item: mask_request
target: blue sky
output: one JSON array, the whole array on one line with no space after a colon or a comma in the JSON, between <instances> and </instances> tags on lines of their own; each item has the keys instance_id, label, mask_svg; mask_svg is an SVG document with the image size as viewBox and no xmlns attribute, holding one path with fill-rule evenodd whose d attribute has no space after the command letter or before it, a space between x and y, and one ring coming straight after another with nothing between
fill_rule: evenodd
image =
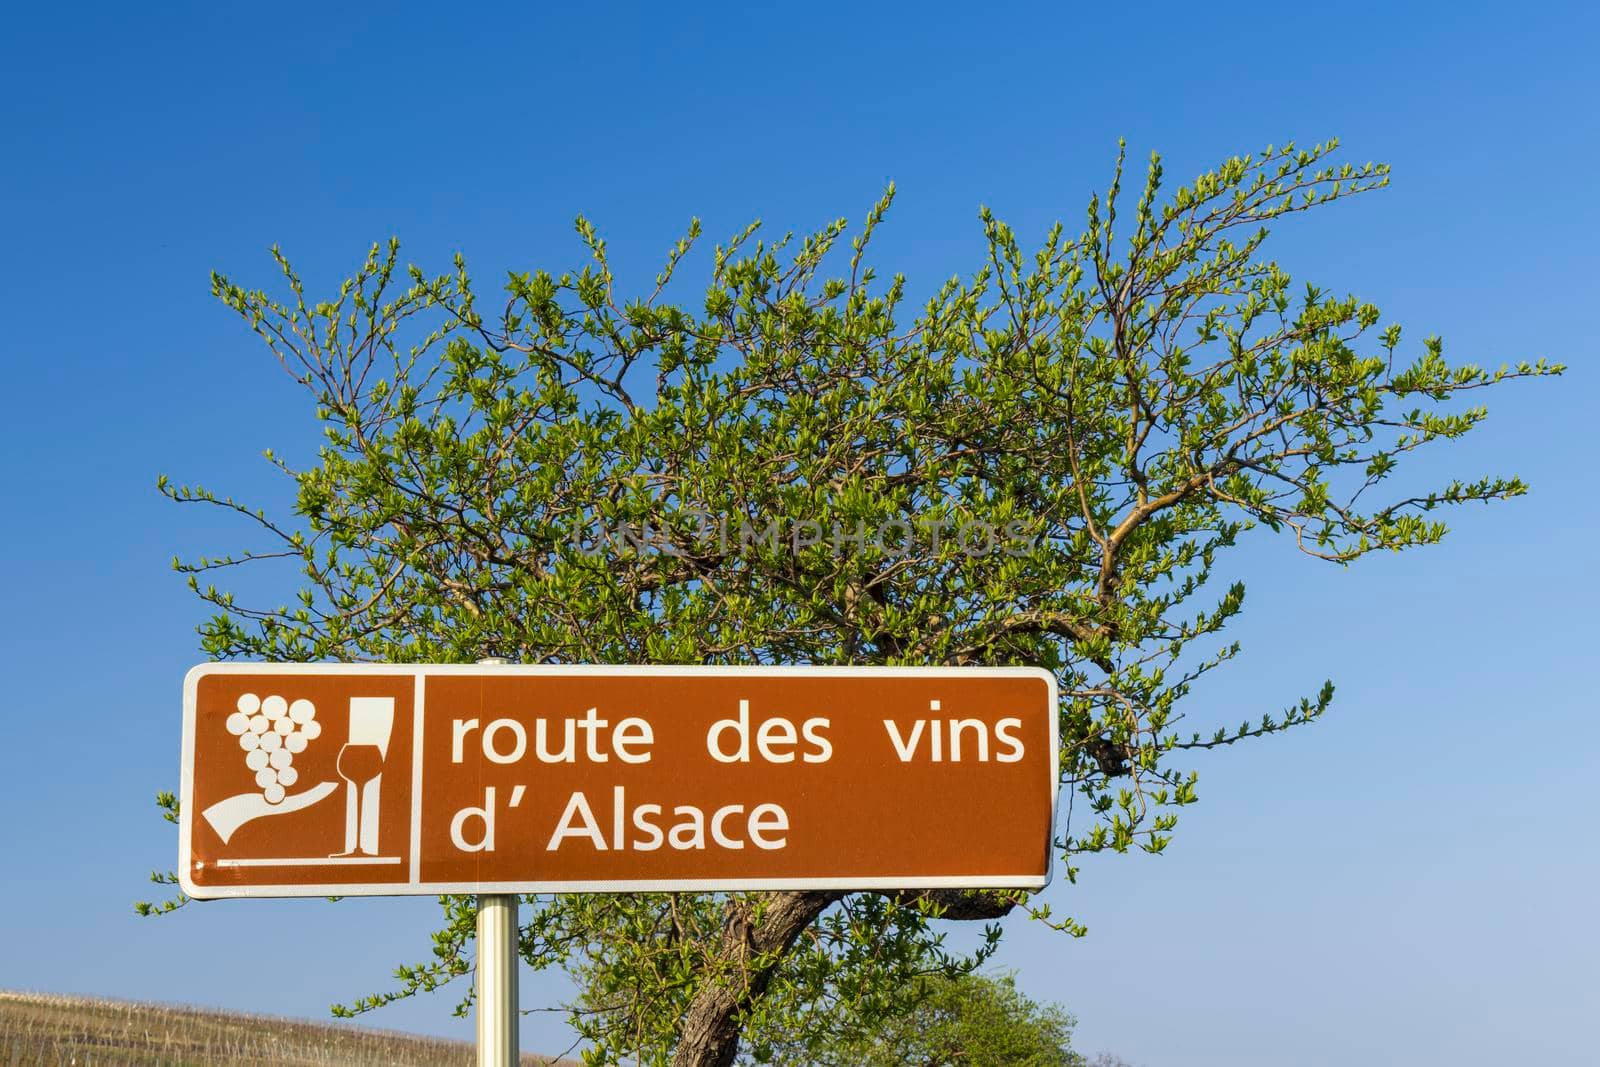
<instances>
[{"instance_id":1,"label":"blue sky","mask_svg":"<svg viewBox=\"0 0 1600 1067\"><path fill-rule=\"evenodd\" d=\"M1091 927L1079 942L1013 922L1005 959L1032 994L1058 1000L1080 1017L1080 1045L1155 1067L1592 1061L1587 1019L1598 1015L1593 800L1600 740L1588 670L1595 660L1594 330L1600 95L1592 54L1600 19L1579 5L1326 6L1267 13L1191 5L809 6L476 9L398 7L354 16L293 7L18 8L0 39L0 301L6 392L3 657L10 709L0 756L0 987L119 995L317 1017L331 1001L383 987L389 966L425 955L430 900L198 904L159 923L133 917L146 870L172 866L176 840L149 800L177 780L180 677L197 655L199 608L166 565L171 556L238 547L245 530L157 497L159 472L272 504L284 499L259 451L305 455L315 433L301 396L207 287L213 267L249 284L270 282L274 241L325 286L391 233L432 269L459 247L485 283L505 270L577 263L571 219L582 210L605 232L622 273L644 280L693 214L717 237L760 215L780 231L862 214L890 178L901 190L880 258L922 288L977 264L981 202L1032 236L1058 217L1076 225L1090 189L1104 184L1119 135L1137 159L1159 148L1174 180L1264 143L1342 137L1351 159L1392 162L1394 188L1286 226L1271 248L1295 275L1370 298L1415 338L1442 332L1451 355L1491 362L1548 356L1572 365L1567 379L1504 390L1483 433L1430 468L1438 474L1520 472L1534 487L1526 500L1463 514L1442 548L1333 569L1264 539L1249 545L1244 656L1194 698L1194 709L1231 722L1288 704L1330 676L1341 686L1335 710L1315 728L1211 756L1168 856L1098 858L1048 899ZM442 995L371 1016L377 1025L469 1036ZM564 1048L560 1020L536 1014L525 1023L525 1048ZM528 976L525 1008L559 997L559 980Z\"/></svg>"}]
</instances>

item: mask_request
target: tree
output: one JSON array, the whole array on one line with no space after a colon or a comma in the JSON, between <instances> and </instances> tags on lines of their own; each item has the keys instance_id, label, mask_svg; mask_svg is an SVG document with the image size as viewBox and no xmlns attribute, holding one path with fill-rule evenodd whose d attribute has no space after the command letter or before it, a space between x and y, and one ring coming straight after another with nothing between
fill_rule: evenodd
<instances>
[{"instance_id":1,"label":"tree","mask_svg":"<svg viewBox=\"0 0 1600 1067\"><path fill-rule=\"evenodd\" d=\"M522 662L1036 664L1058 673L1066 812L1058 845L1068 879L1083 852L1162 851L1197 784L1184 755L1312 722L1329 706L1333 687L1230 730L1184 722L1183 697L1239 650L1220 635L1244 603L1238 582L1204 599L1218 559L1255 527L1289 536L1309 556L1337 563L1438 542L1443 508L1522 494L1520 479L1495 476L1427 488L1398 473L1401 458L1471 431L1486 415L1461 395L1514 378L1559 372L1543 361L1495 370L1448 363L1435 336L1414 347L1370 304L1292 279L1262 253L1269 223L1386 185L1387 168L1334 163L1332 144L1237 157L1166 196L1157 156L1129 213L1121 165L1075 237L1057 224L1033 252L985 209L986 262L909 306L905 278L879 279L867 258L893 187L851 238L843 219L806 238L765 243L754 224L714 251L703 293L677 277L701 231L694 221L650 287L623 289L593 225L576 222L590 260L575 272L513 272L491 308L458 256L448 274L401 268L397 242L378 247L329 300L311 300L287 259L274 249L286 292L278 297L213 276L214 289L311 395L325 435L317 459L302 467L267 453L295 488L293 514L279 519L198 487L161 486L177 502L224 506L256 521L266 546L178 565L216 614L200 628L203 650L218 658L469 662L495 654ZM599 1060L727 1066L740 1044L841 1009L857 1021L895 1018L922 977L965 975L996 951L999 917L1019 912L1079 935L1083 927L1022 893L908 890L898 893L785 892L532 898L521 951L533 967L563 966L582 983L571 1017ZM448 897L429 960L399 969L399 987L340 1009L362 1011L469 973L473 901ZM200 579L209 571L278 560L299 568L297 602L251 607ZM975 953L946 950L943 922L990 922Z\"/></svg>"},{"instance_id":2,"label":"tree","mask_svg":"<svg viewBox=\"0 0 1600 1067\"><path fill-rule=\"evenodd\" d=\"M745 1060L752 1064L771 1064L775 1067L1013 1067L1085 1067L1085 1061L1070 1045L1075 1020L1056 1004L1040 1004L1017 990L1013 973L992 975L970 975L959 978L932 977L918 983L919 998L909 1011L878 1026L850 1032L806 1030L767 1037Z\"/></svg>"}]
</instances>

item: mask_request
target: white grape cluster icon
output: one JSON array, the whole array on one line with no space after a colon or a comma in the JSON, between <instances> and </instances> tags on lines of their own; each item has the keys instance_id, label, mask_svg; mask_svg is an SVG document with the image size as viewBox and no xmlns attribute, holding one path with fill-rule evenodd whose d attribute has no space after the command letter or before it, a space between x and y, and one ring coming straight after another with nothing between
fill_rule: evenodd
<instances>
[{"instance_id":1,"label":"white grape cluster icon","mask_svg":"<svg viewBox=\"0 0 1600 1067\"><path fill-rule=\"evenodd\" d=\"M300 698L290 703L282 696L270 695L263 698L253 693L245 693L238 698L236 711L227 717L226 726L229 733L237 737L248 768L255 772L255 781L268 804L279 804L298 779L298 773L293 766L293 756L305 750L307 743L320 735L322 725L315 720L316 709L311 701Z\"/></svg>"}]
</instances>

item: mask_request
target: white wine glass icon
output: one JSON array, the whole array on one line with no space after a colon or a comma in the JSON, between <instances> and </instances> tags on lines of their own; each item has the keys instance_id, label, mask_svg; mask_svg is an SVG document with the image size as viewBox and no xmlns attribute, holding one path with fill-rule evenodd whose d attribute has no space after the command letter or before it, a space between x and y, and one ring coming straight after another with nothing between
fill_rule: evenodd
<instances>
[{"instance_id":1,"label":"white wine glass icon","mask_svg":"<svg viewBox=\"0 0 1600 1067\"><path fill-rule=\"evenodd\" d=\"M394 720L394 698L357 697L350 699L349 735L337 758L336 769L347 783L345 850L329 858L341 858L359 855L377 856L379 847L380 789L383 768Z\"/></svg>"}]
</instances>

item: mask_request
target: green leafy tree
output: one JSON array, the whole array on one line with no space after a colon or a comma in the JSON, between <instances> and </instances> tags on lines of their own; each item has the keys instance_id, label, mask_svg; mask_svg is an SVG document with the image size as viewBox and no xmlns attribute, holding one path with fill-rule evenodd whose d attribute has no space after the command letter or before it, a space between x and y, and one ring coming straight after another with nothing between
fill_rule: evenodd
<instances>
[{"instance_id":1,"label":"green leafy tree","mask_svg":"<svg viewBox=\"0 0 1600 1067\"><path fill-rule=\"evenodd\" d=\"M498 299L482 299L460 256L444 275L403 268L391 241L325 300L312 299L283 255L278 296L214 276L214 289L307 390L324 429L317 458L300 467L269 453L295 490L292 514L275 517L200 487L161 486L176 501L229 508L254 521L266 543L236 555L179 564L216 614L200 628L204 651L219 658L470 662L494 654L526 663L1034 664L1058 674L1065 806L1057 847L1068 879L1084 852L1162 851L1196 784L1185 755L1311 722L1329 705L1333 687L1229 729L1185 720L1183 698L1239 649L1220 635L1244 603L1239 583L1207 594L1216 563L1252 526L1288 536L1309 556L1337 563L1438 542L1445 509L1520 495L1523 482L1498 476L1420 486L1398 466L1412 452L1465 435L1486 417L1463 396L1505 380L1559 371L1542 362L1495 370L1449 363L1437 337L1408 345L1371 303L1292 279L1262 252L1269 224L1385 185L1387 168L1334 163L1332 144L1234 158L1167 194L1156 157L1130 207L1121 168L1074 235L1058 224L1031 250L985 210L986 259L913 305L904 277L879 278L867 257L893 188L852 236L842 219L807 237L764 243L755 224L715 250L699 286L680 278L701 228L694 222L651 285L624 288L590 222L576 223L589 260L576 271L510 273ZM566 968L583 989L570 1017L596 1060L727 1066L739 1047L835 1007L857 1020L894 1019L922 977L964 975L996 950L999 917L1020 912L1077 935L1083 928L1022 893L909 890L897 893L787 892L530 897L520 947L531 966ZM449 896L426 961L400 968L398 986L340 1009L360 1012L470 973L474 902ZM208 572L275 561L299 568L297 600L278 606L242 604ZM946 922L989 922L978 951L954 954L943 945ZM1006 532L995 550L971 530Z\"/></svg>"},{"instance_id":2,"label":"green leafy tree","mask_svg":"<svg viewBox=\"0 0 1600 1067\"><path fill-rule=\"evenodd\" d=\"M771 1064L777 1067L1084 1067L1086 1061L1070 1048L1075 1020L1058 1005L1038 1003L1017 990L1014 975L1005 972L994 976L972 975L956 979L937 977L921 980L915 1005L903 1014L856 1032L804 1027L794 1033L768 1035L743 1058L747 1064Z\"/></svg>"}]
</instances>

